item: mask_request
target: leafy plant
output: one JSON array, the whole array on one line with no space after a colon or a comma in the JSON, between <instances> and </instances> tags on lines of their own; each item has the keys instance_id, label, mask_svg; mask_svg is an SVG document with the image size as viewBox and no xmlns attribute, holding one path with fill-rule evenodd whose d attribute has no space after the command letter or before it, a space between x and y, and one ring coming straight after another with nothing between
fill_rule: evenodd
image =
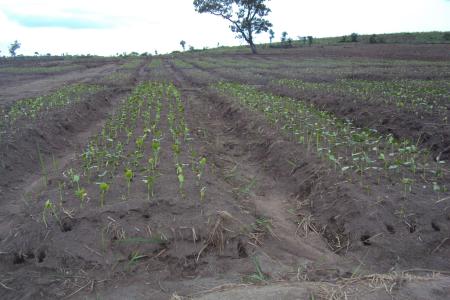
<instances>
[{"instance_id":1,"label":"leafy plant","mask_svg":"<svg viewBox=\"0 0 450 300\"><path fill-rule=\"evenodd\" d=\"M125 169L124 174L125 180L126 178L127 186L127 194L129 197L130 192L131 184L132 181L134 176L134 172L130 169Z\"/></svg>"},{"instance_id":2,"label":"leafy plant","mask_svg":"<svg viewBox=\"0 0 450 300\"><path fill-rule=\"evenodd\" d=\"M99 182L100 196L100 204L102 208L104 206L104 202L105 194L109 191L110 185L108 183L102 182L100 184Z\"/></svg>"},{"instance_id":3,"label":"leafy plant","mask_svg":"<svg viewBox=\"0 0 450 300\"><path fill-rule=\"evenodd\" d=\"M85 201L88 195L87 196L87 192L85 188L81 188L79 186L75 192L75 195L79 198L80 202L80 207L83 207Z\"/></svg>"}]
</instances>

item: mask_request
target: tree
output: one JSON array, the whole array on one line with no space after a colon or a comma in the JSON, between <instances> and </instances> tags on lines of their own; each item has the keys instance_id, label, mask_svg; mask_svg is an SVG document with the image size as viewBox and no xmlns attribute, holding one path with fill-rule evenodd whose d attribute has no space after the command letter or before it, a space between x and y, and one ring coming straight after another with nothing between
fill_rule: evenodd
<instances>
[{"instance_id":1,"label":"tree","mask_svg":"<svg viewBox=\"0 0 450 300\"><path fill-rule=\"evenodd\" d=\"M447 41L450 41L450 32L445 32L443 35L443 39Z\"/></svg>"},{"instance_id":2,"label":"tree","mask_svg":"<svg viewBox=\"0 0 450 300\"><path fill-rule=\"evenodd\" d=\"M195 10L200 13L208 13L222 17L231 23L230 28L232 32L236 33L238 38L244 39L249 45L254 55L258 52L254 43L254 35L262 32L266 32L273 26L265 17L272 11L263 3L267 0L194 0Z\"/></svg>"},{"instance_id":3,"label":"tree","mask_svg":"<svg viewBox=\"0 0 450 300\"><path fill-rule=\"evenodd\" d=\"M9 50L9 51L12 57L15 57L16 55L16 51L21 47L21 43L20 43L16 40L10 45Z\"/></svg>"},{"instance_id":4,"label":"tree","mask_svg":"<svg viewBox=\"0 0 450 300\"><path fill-rule=\"evenodd\" d=\"M273 40L275 36L275 32L271 29L269 31L270 44L272 44L272 40Z\"/></svg>"},{"instance_id":5,"label":"tree","mask_svg":"<svg viewBox=\"0 0 450 300\"><path fill-rule=\"evenodd\" d=\"M358 35L357 33L353 33L350 35L351 41L352 42L358 42Z\"/></svg>"},{"instance_id":6,"label":"tree","mask_svg":"<svg viewBox=\"0 0 450 300\"><path fill-rule=\"evenodd\" d=\"M282 46L285 47L286 47L286 45L288 34L285 30L283 33L282 31L281 42Z\"/></svg>"},{"instance_id":7,"label":"tree","mask_svg":"<svg viewBox=\"0 0 450 300\"><path fill-rule=\"evenodd\" d=\"M311 47L313 43L313 37L311 36L309 36L307 37L308 41L308 45Z\"/></svg>"},{"instance_id":8,"label":"tree","mask_svg":"<svg viewBox=\"0 0 450 300\"><path fill-rule=\"evenodd\" d=\"M185 50L186 43L183 39L182 41L181 39L180 44L182 47L184 52Z\"/></svg>"},{"instance_id":9,"label":"tree","mask_svg":"<svg viewBox=\"0 0 450 300\"><path fill-rule=\"evenodd\" d=\"M284 32L282 32L281 42L284 43L286 42L288 34L285 30Z\"/></svg>"},{"instance_id":10,"label":"tree","mask_svg":"<svg viewBox=\"0 0 450 300\"><path fill-rule=\"evenodd\" d=\"M292 38L288 38L287 43L287 47L290 48L293 46L293 39Z\"/></svg>"}]
</instances>

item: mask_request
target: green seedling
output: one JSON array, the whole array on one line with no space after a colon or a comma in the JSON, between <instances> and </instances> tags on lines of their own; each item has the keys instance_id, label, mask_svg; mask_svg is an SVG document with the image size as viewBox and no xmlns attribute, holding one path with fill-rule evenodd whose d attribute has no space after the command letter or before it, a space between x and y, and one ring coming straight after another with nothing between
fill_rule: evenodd
<instances>
[{"instance_id":1,"label":"green seedling","mask_svg":"<svg viewBox=\"0 0 450 300\"><path fill-rule=\"evenodd\" d=\"M138 151L142 151L142 150L144 143L144 138L142 137L138 137L136 140L136 146L138 150Z\"/></svg>"},{"instance_id":2,"label":"green seedling","mask_svg":"<svg viewBox=\"0 0 450 300\"><path fill-rule=\"evenodd\" d=\"M104 182L100 183L99 182L100 196L100 204L102 208L104 205L104 201L105 195L108 191L110 187L110 185Z\"/></svg>"},{"instance_id":3,"label":"green seedling","mask_svg":"<svg viewBox=\"0 0 450 300\"><path fill-rule=\"evenodd\" d=\"M200 191L200 198L201 202L203 202L205 198L206 191L206 187L205 186L201 188Z\"/></svg>"},{"instance_id":4,"label":"green seedling","mask_svg":"<svg viewBox=\"0 0 450 300\"><path fill-rule=\"evenodd\" d=\"M159 139L153 139L152 144L153 157L155 165L156 166L158 165L159 159L159 155L161 147L161 144Z\"/></svg>"},{"instance_id":5,"label":"green seedling","mask_svg":"<svg viewBox=\"0 0 450 300\"><path fill-rule=\"evenodd\" d=\"M138 262L139 260L147 257L146 255L142 255L137 251L135 251L131 253L129 257L129 264L127 265L131 266Z\"/></svg>"},{"instance_id":6,"label":"green seedling","mask_svg":"<svg viewBox=\"0 0 450 300\"><path fill-rule=\"evenodd\" d=\"M127 135L127 139L126 144L128 145L130 142L130 140L133 135L133 131L128 129L126 129Z\"/></svg>"},{"instance_id":7,"label":"green seedling","mask_svg":"<svg viewBox=\"0 0 450 300\"><path fill-rule=\"evenodd\" d=\"M252 260L255 266L255 273L245 277L244 280L248 282L255 283L260 283L265 281L268 279L267 277L262 271L260 264L258 260L255 256L252 256Z\"/></svg>"},{"instance_id":8,"label":"green seedling","mask_svg":"<svg viewBox=\"0 0 450 300\"><path fill-rule=\"evenodd\" d=\"M197 175L198 181L199 183L204 173L207 161L205 157L203 157L199 160L198 167L198 171Z\"/></svg>"},{"instance_id":9,"label":"green seedling","mask_svg":"<svg viewBox=\"0 0 450 300\"><path fill-rule=\"evenodd\" d=\"M132 170L130 169L126 169L124 173L124 176L127 182L127 195L129 196L130 193L131 183L134 176L134 174Z\"/></svg>"},{"instance_id":10,"label":"green seedling","mask_svg":"<svg viewBox=\"0 0 450 300\"><path fill-rule=\"evenodd\" d=\"M80 189L79 180L80 182L80 176L76 174L73 174L71 178L73 184L74 182L77 186L77 189Z\"/></svg>"},{"instance_id":11,"label":"green seedling","mask_svg":"<svg viewBox=\"0 0 450 300\"><path fill-rule=\"evenodd\" d=\"M49 199L45 202L42 218L44 223L47 229L48 225L47 220L47 218L49 215L53 215L58 222L59 223L61 223L57 212L56 209L55 205Z\"/></svg>"},{"instance_id":12,"label":"green seedling","mask_svg":"<svg viewBox=\"0 0 450 300\"><path fill-rule=\"evenodd\" d=\"M180 145L178 143L174 143L172 146L172 149L176 156L178 157L180 155L181 151Z\"/></svg>"},{"instance_id":13,"label":"green seedling","mask_svg":"<svg viewBox=\"0 0 450 300\"><path fill-rule=\"evenodd\" d=\"M87 197L87 192L84 188L80 188L80 187L75 191L75 195L80 199L80 207L83 207L84 202Z\"/></svg>"},{"instance_id":14,"label":"green seedling","mask_svg":"<svg viewBox=\"0 0 450 300\"><path fill-rule=\"evenodd\" d=\"M154 190L155 176L153 175L147 175L143 180L144 183L146 183L147 187L148 200L150 201L150 198L154 196Z\"/></svg>"}]
</instances>

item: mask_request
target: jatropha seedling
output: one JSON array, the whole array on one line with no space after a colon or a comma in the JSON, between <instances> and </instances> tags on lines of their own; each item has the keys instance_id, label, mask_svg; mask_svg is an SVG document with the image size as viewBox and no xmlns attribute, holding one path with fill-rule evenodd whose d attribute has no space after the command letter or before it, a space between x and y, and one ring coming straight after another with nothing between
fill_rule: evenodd
<instances>
[{"instance_id":1,"label":"jatropha seedling","mask_svg":"<svg viewBox=\"0 0 450 300\"><path fill-rule=\"evenodd\" d=\"M126 180L127 184L127 195L129 198L130 193L131 183L134 176L134 174L132 170L130 169L126 169L124 173L124 176Z\"/></svg>"},{"instance_id":2,"label":"jatropha seedling","mask_svg":"<svg viewBox=\"0 0 450 300\"><path fill-rule=\"evenodd\" d=\"M205 198L206 192L206 186L203 186L200 190L200 201L203 202Z\"/></svg>"},{"instance_id":3,"label":"jatropha seedling","mask_svg":"<svg viewBox=\"0 0 450 300\"><path fill-rule=\"evenodd\" d=\"M42 216L43 221L46 227L48 227L48 221L47 217L50 215L53 215L54 217L58 222L61 225L60 219L56 210L56 208L55 206L49 198L45 203L44 206L44 208Z\"/></svg>"},{"instance_id":4,"label":"jatropha seedling","mask_svg":"<svg viewBox=\"0 0 450 300\"><path fill-rule=\"evenodd\" d=\"M177 176L179 183L179 189L182 196L184 196L184 185L185 179L184 175L183 168L182 164L178 163L176 165L176 170Z\"/></svg>"},{"instance_id":5,"label":"jatropha seedling","mask_svg":"<svg viewBox=\"0 0 450 300\"><path fill-rule=\"evenodd\" d=\"M150 198L154 196L154 186L156 179L156 170L155 161L153 158L149 158L147 165L146 171L147 175L144 177L143 182L146 183L147 187L147 191L148 199L150 202Z\"/></svg>"},{"instance_id":6,"label":"jatropha seedling","mask_svg":"<svg viewBox=\"0 0 450 300\"><path fill-rule=\"evenodd\" d=\"M199 160L198 167L199 165L198 170L197 176L198 178L199 183L204 173L207 161L205 157L203 157Z\"/></svg>"},{"instance_id":7,"label":"jatropha seedling","mask_svg":"<svg viewBox=\"0 0 450 300\"><path fill-rule=\"evenodd\" d=\"M85 201L88 195L87 196L87 191L83 188L79 187L75 192L75 195L79 198L80 202L80 207L83 207Z\"/></svg>"},{"instance_id":8,"label":"jatropha seedling","mask_svg":"<svg viewBox=\"0 0 450 300\"><path fill-rule=\"evenodd\" d=\"M100 184L99 182L100 196L100 206L103 207L104 205L104 201L105 195L108 191L110 187L110 185L108 183L102 182Z\"/></svg>"},{"instance_id":9,"label":"jatropha seedling","mask_svg":"<svg viewBox=\"0 0 450 300\"><path fill-rule=\"evenodd\" d=\"M158 165L159 161L159 155L161 147L161 144L159 139L153 139L152 143L152 147L154 163L155 167Z\"/></svg>"}]
</instances>

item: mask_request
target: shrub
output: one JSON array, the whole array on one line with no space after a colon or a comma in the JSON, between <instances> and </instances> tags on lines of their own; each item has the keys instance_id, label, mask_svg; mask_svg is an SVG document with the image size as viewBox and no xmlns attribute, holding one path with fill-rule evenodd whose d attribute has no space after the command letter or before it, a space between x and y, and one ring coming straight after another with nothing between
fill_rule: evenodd
<instances>
[{"instance_id":1,"label":"shrub","mask_svg":"<svg viewBox=\"0 0 450 300\"><path fill-rule=\"evenodd\" d=\"M447 41L450 41L450 32L445 32L443 35L443 39Z\"/></svg>"}]
</instances>

